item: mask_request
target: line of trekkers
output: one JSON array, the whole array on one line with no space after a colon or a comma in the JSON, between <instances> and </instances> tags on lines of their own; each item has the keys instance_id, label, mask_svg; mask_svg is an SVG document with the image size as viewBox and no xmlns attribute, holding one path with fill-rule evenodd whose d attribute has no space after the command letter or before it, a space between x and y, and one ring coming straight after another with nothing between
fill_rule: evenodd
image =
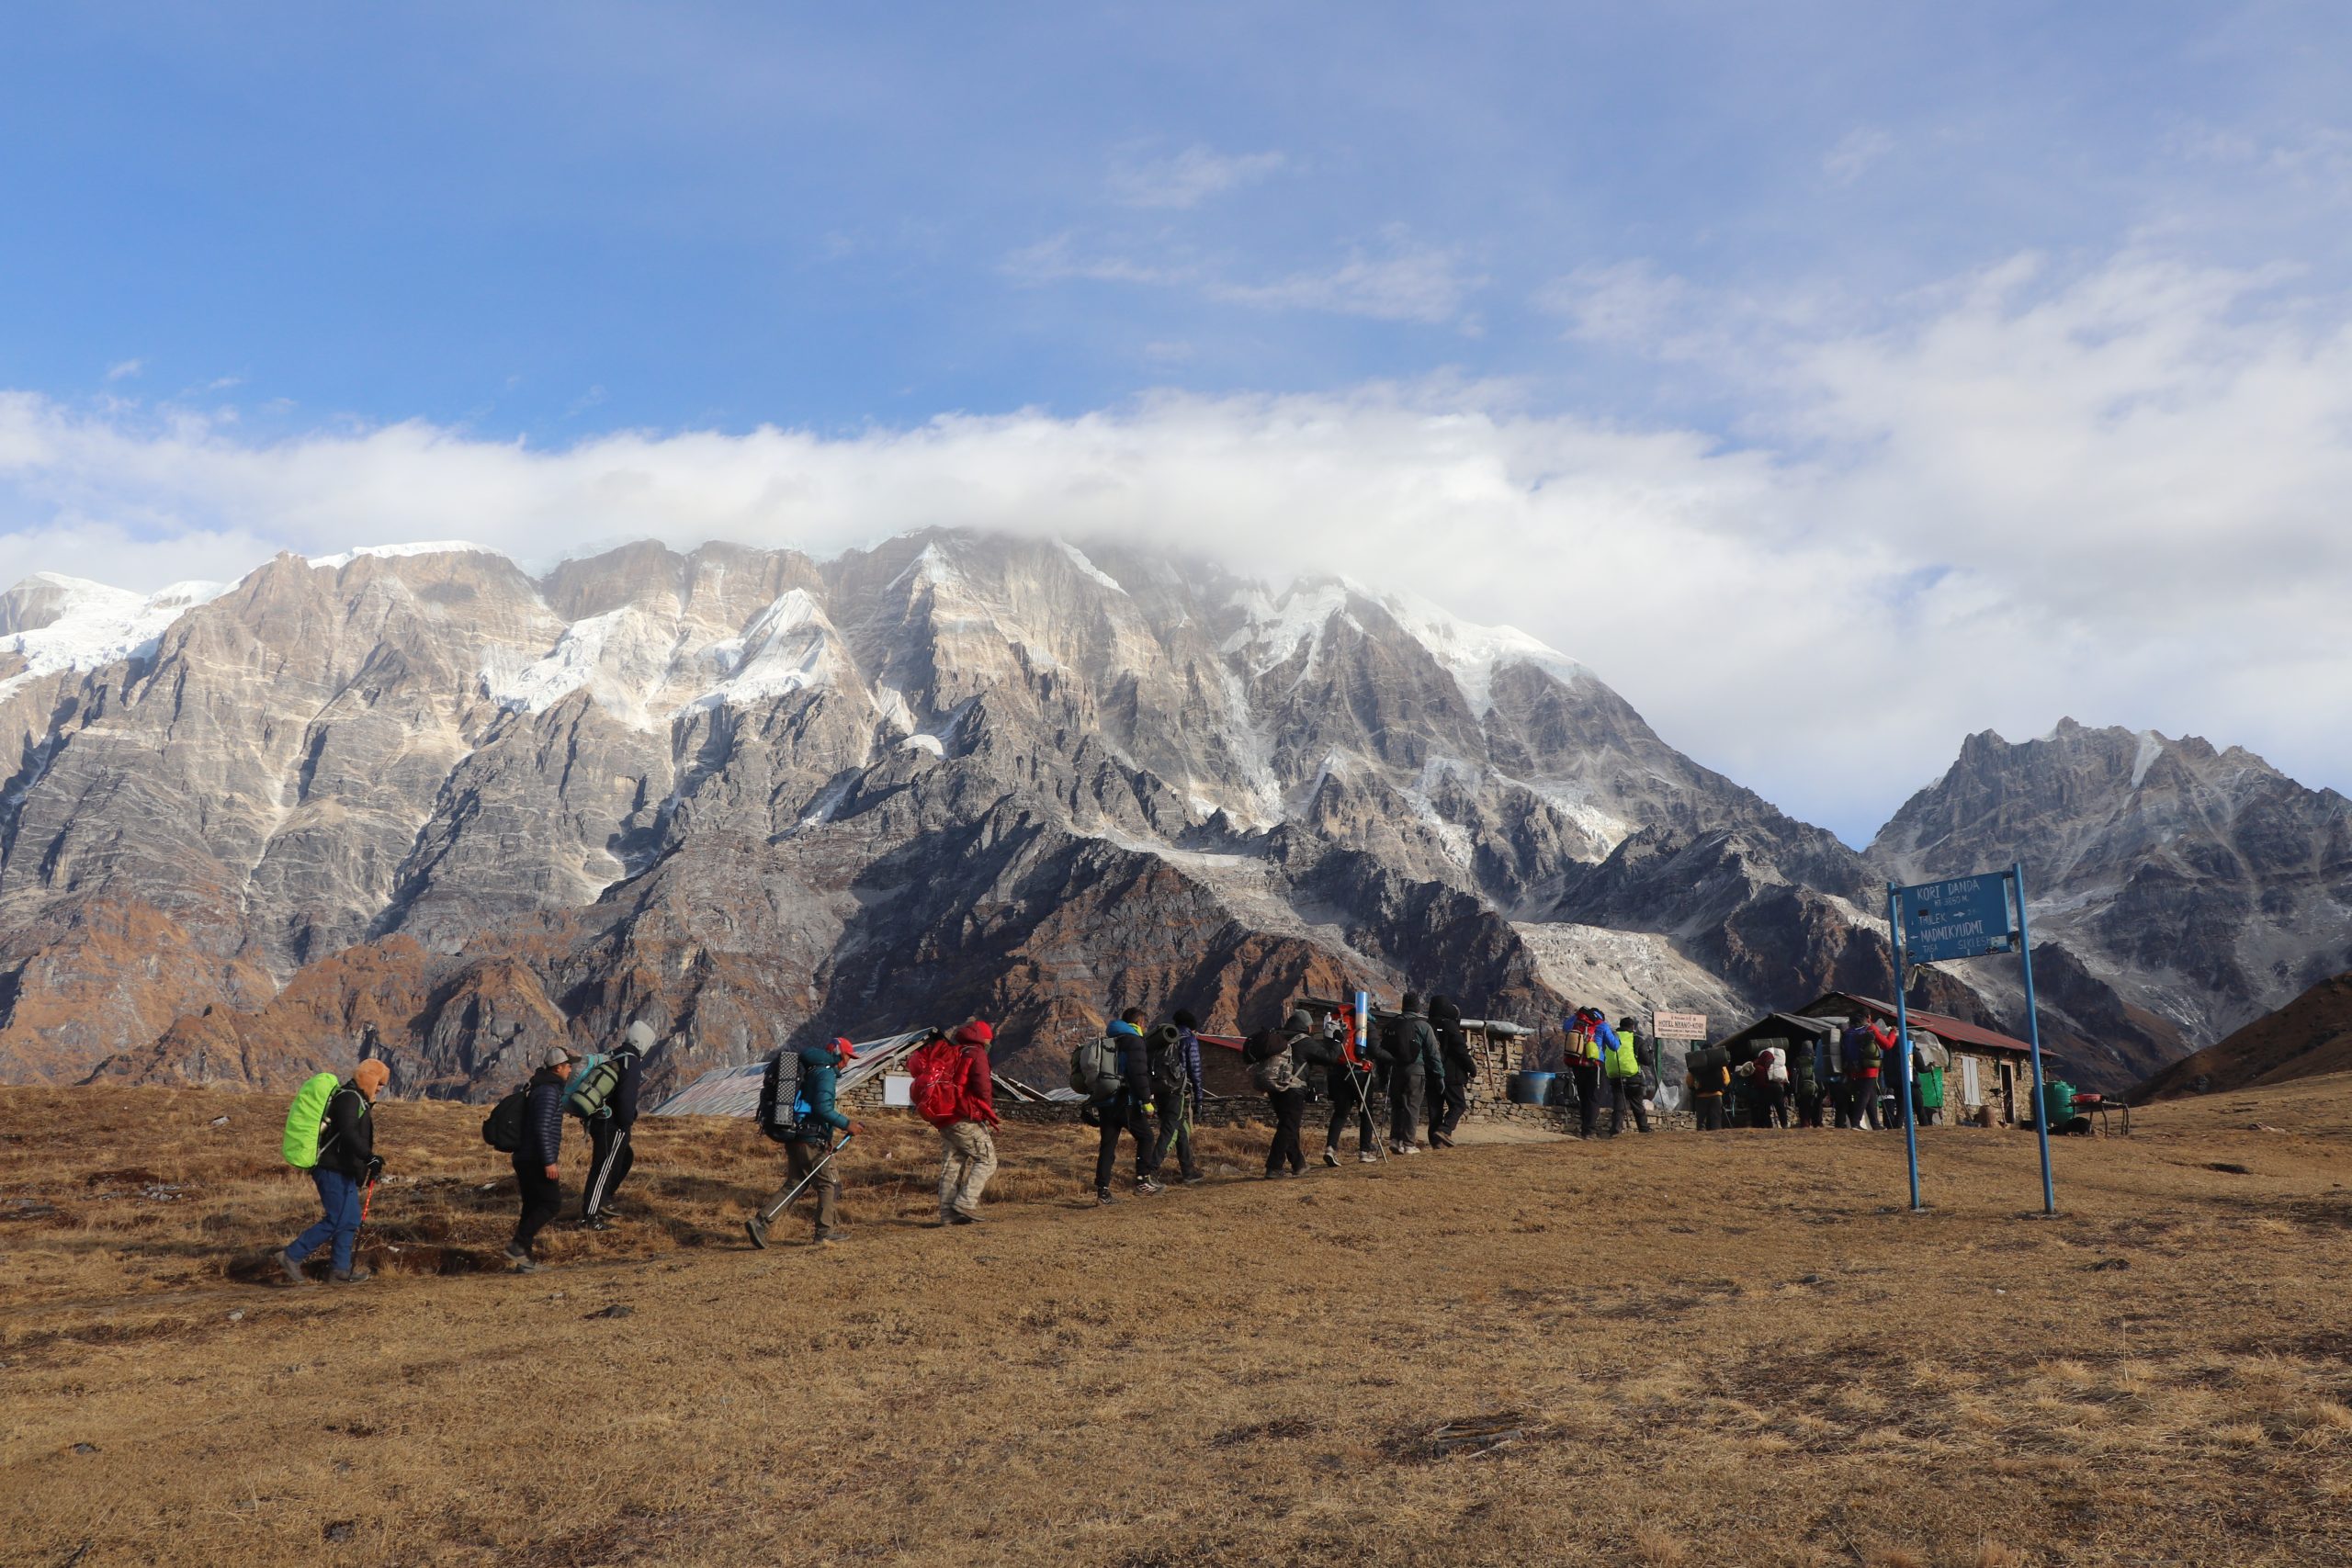
<instances>
[{"instance_id":1,"label":"line of trekkers","mask_svg":"<svg viewBox=\"0 0 2352 1568\"><path fill-rule=\"evenodd\" d=\"M1406 992L1397 1012L1372 1025L1345 1007L1298 1010L1247 1040L1241 1055L1273 1118L1264 1177L1293 1179L1308 1172L1303 1128L1314 1092L1329 1107L1321 1163L1340 1167L1351 1123L1361 1163L1451 1146L1479 1066L1453 1001ZM634 1167L632 1141L645 1058L657 1038L648 1023L632 1021L612 1054L582 1056L559 1045L546 1049L530 1080L499 1100L483 1122L484 1142L511 1157L520 1212L504 1256L516 1271L536 1270L536 1239L563 1209L560 1158L567 1117L582 1121L592 1146L576 1224L601 1231L620 1213L616 1195ZM1070 1055L1071 1087L1084 1097L1081 1118L1099 1130L1092 1183L1097 1204L1112 1204L1122 1138L1132 1145L1132 1190L1156 1196L1170 1159L1182 1184L1204 1181L1193 1140L1206 1102L1199 1019L1182 1009L1157 1027L1132 1007ZM382 1162L373 1155L371 1108L390 1076L385 1063L368 1057L345 1082L322 1073L304 1085L289 1111L283 1147L288 1163L312 1171L323 1213L277 1258L288 1280L306 1284L305 1259L328 1247L335 1282L366 1280L353 1261L355 1241ZM847 1039L776 1051L764 1072L756 1124L786 1149L786 1180L745 1225L752 1245L766 1247L770 1226L804 1193L813 1194L814 1241L841 1240L839 1154L864 1129L837 1105L837 1080L854 1050ZM1717 1052L1691 1051L1685 1078L1701 1130L1724 1127L1726 1097L1746 1098L1751 1124L1787 1126L1792 1088L1801 1124L1819 1126L1827 1104L1841 1125L1879 1125L1891 1111L1874 1089L1894 1041L1881 1026L1857 1021L1826 1087L1808 1055L1791 1065L1768 1049L1734 1070ZM974 1020L951 1032L934 1030L909 1059L913 1107L941 1138L937 1224L971 1225L997 1163L989 1023ZM1630 1116L1639 1133L1651 1131L1642 1043L1630 1017L1612 1027L1598 1009L1581 1008L1564 1020L1567 1072L1579 1106L1578 1136L1596 1136L1605 1081L1613 1136ZM1920 1089L1923 1119L1940 1102L1940 1081Z\"/></svg>"}]
</instances>

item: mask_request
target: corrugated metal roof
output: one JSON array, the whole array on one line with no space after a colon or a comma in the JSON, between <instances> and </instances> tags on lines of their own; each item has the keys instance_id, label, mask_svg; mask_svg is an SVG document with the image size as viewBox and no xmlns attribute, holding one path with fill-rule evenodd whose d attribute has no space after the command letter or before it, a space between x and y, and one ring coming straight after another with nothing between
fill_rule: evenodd
<instances>
[{"instance_id":1,"label":"corrugated metal roof","mask_svg":"<svg viewBox=\"0 0 2352 1568\"><path fill-rule=\"evenodd\" d=\"M706 1073L653 1109L652 1115L703 1115L754 1117L766 1065L765 1057L743 1066L718 1068ZM904 1060L928 1035L928 1030L911 1032L855 1044L852 1062L839 1075L835 1092L843 1093Z\"/></svg>"},{"instance_id":2,"label":"corrugated metal roof","mask_svg":"<svg viewBox=\"0 0 2352 1568\"><path fill-rule=\"evenodd\" d=\"M2029 1043L1941 1014L1909 1008L1906 1018L1914 1027L1932 1032L1949 1044L1961 1044L2029 1056L2032 1049ZM1826 994L1803 1010L1806 1012L1842 1002L1856 1006L1891 1023L1897 1018L1897 1009L1891 1003L1850 993L1834 992Z\"/></svg>"}]
</instances>

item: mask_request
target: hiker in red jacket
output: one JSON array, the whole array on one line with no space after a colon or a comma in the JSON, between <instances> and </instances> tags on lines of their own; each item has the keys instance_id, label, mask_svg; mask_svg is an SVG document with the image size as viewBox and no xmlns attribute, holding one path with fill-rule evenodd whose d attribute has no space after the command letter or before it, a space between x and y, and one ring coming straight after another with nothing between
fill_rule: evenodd
<instances>
[{"instance_id":1,"label":"hiker in red jacket","mask_svg":"<svg viewBox=\"0 0 2352 1568\"><path fill-rule=\"evenodd\" d=\"M991 1025L977 1019L956 1029L948 1040L961 1054L962 1068L956 1120L938 1129L944 1148L938 1190L941 1225L976 1224L983 1190L999 1164L990 1130L1000 1122L993 1109L992 1080L988 1050L994 1037Z\"/></svg>"}]
</instances>

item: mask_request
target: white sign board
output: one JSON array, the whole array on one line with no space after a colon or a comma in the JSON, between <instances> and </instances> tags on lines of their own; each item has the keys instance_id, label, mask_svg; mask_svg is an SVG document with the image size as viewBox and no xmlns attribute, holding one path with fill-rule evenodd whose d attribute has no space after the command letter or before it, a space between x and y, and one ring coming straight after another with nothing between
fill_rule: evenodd
<instances>
[{"instance_id":1,"label":"white sign board","mask_svg":"<svg viewBox=\"0 0 2352 1568\"><path fill-rule=\"evenodd\" d=\"M897 1107L910 1108L912 1103L911 1091L912 1075L898 1073L888 1073L883 1076L883 1102L886 1107Z\"/></svg>"},{"instance_id":2,"label":"white sign board","mask_svg":"<svg viewBox=\"0 0 2352 1568\"><path fill-rule=\"evenodd\" d=\"M1653 1013L1652 1033L1654 1038L1690 1041L1704 1041L1707 1037L1707 1016L1702 1014L1658 1010Z\"/></svg>"}]
</instances>

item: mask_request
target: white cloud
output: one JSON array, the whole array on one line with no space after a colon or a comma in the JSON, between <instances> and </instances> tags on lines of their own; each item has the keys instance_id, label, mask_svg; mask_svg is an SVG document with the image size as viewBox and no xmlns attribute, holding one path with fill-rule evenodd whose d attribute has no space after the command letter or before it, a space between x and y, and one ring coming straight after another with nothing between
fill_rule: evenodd
<instances>
[{"instance_id":1,"label":"white cloud","mask_svg":"<svg viewBox=\"0 0 2352 1568\"><path fill-rule=\"evenodd\" d=\"M137 378L143 370L143 360L137 358L130 358L116 363L109 367L106 373L106 379L110 382Z\"/></svg>"},{"instance_id":2,"label":"white cloud","mask_svg":"<svg viewBox=\"0 0 2352 1568\"><path fill-rule=\"evenodd\" d=\"M1465 271L1459 254L1451 249L1419 244L1400 231L1391 231L1377 253L1356 250L1339 266L1326 270L1299 272L1267 283L1216 282L1207 288L1213 298L1265 309L1305 309L1384 320L1439 324L1455 319L1484 279Z\"/></svg>"},{"instance_id":3,"label":"white cloud","mask_svg":"<svg viewBox=\"0 0 2352 1568\"><path fill-rule=\"evenodd\" d=\"M1681 278L1660 273L1647 261L1634 261L1581 266L1545 288L1537 297L1538 305L1567 321L1569 336L1603 344L1657 347L1683 330L1681 323L1691 293Z\"/></svg>"},{"instance_id":4,"label":"white cloud","mask_svg":"<svg viewBox=\"0 0 2352 1568\"><path fill-rule=\"evenodd\" d=\"M1114 197L1127 206L1155 209L1192 209L1211 197L1267 177L1287 167L1288 159L1277 151L1227 155L1198 143L1167 158L1137 159L1129 152L1114 162L1109 183Z\"/></svg>"},{"instance_id":5,"label":"white cloud","mask_svg":"<svg viewBox=\"0 0 2352 1568\"><path fill-rule=\"evenodd\" d=\"M1266 577L1328 570L1421 592L1478 621L1515 623L1599 669L1673 741L1805 815L1862 832L1949 762L1963 732L1990 726L2018 739L2065 715L2247 744L2313 784L2352 784L2352 665L2342 629L2352 595L2352 315L2340 301L2281 297L2276 279L2128 256L2070 279L2024 262L1962 281L1900 328L1758 332L1737 372L1761 446L1739 450L1691 431L1630 429L1527 410L1493 385L1424 384L1319 396L1158 396L1071 419L1024 411L833 438L798 431L609 434L548 451L413 423L261 444L212 418L0 394L0 581L45 567L146 590L175 579L235 577L279 547L322 555L358 544L463 536L540 561L633 536L789 545L820 555L929 524L1184 545Z\"/></svg>"},{"instance_id":6,"label":"white cloud","mask_svg":"<svg viewBox=\"0 0 2352 1568\"><path fill-rule=\"evenodd\" d=\"M1837 185L1851 184L1893 151L1895 144L1893 137L1883 130L1872 127L1857 127L1847 133L1824 155L1822 169Z\"/></svg>"},{"instance_id":7,"label":"white cloud","mask_svg":"<svg viewBox=\"0 0 2352 1568\"><path fill-rule=\"evenodd\" d=\"M1441 324L1461 319L1466 301L1486 283L1483 277L1468 271L1457 251L1419 243L1401 229L1385 232L1378 249L1353 248L1336 266L1301 270L1269 281L1236 277L1221 265L1188 254L1157 262L1123 255L1083 252L1067 231L1010 254L1002 265L1008 276L1031 285L1076 280L1196 289L1210 299L1267 310L1306 310L1388 321Z\"/></svg>"}]
</instances>

